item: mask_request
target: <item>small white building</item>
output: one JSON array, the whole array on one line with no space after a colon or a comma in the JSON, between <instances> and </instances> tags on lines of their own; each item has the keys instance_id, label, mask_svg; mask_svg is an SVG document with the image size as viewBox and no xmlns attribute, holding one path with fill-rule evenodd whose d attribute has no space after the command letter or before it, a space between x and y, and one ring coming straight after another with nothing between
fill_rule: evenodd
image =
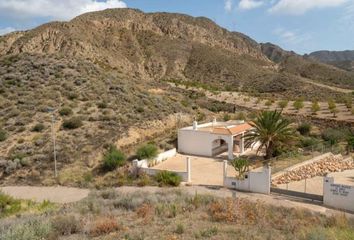
<instances>
[{"instance_id":1,"label":"small white building","mask_svg":"<svg viewBox=\"0 0 354 240\"><path fill-rule=\"evenodd\" d=\"M244 141L243 137L246 132L251 130L252 126L244 121L240 121L218 122L215 120L212 122L199 125L196 121L193 122L193 126L186 127L178 130L178 152L185 154L213 157L226 152L228 153L228 159L231 160L234 158L234 154L241 155L245 152L244 145Z\"/></svg>"}]
</instances>

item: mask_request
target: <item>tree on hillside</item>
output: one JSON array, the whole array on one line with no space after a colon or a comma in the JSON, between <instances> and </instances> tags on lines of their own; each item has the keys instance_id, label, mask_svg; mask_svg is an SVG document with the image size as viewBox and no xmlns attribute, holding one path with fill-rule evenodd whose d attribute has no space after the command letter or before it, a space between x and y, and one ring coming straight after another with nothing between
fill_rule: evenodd
<instances>
[{"instance_id":1,"label":"tree on hillside","mask_svg":"<svg viewBox=\"0 0 354 240\"><path fill-rule=\"evenodd\" d=\"M333 113L333 116L335 119L336 115L336 114L338 111L335 101L332 99L331 98L328 102L328 108L331 113Z\"/></svg>"},{"instance_id":2,"label":"tree on hillside","mask_svg":"<svg viewBox=\"0 0 354 240\"><path fill-rule=\"evenodd\" d=\"M320 107L318 101L316 101L312 102L312 104L311 109L313 114L316 115L319 110L320 112Z\"/></svg>"},{"instance_id":3,"label":"tree on hillside","mask_svg":"<svg viewBox=\"0 0 354 240\"><path fill-rule=\"evenodd\" d=\"M278 102L278 107L281 108L282 111L287 107L288 103L288 101L287 100L283 100Z\"/></svg>"},{"instance_id":4,"label":"tree on hillside","mask_svg":"<svg viewBox=\"0 0 354 240\"><path fill-rule=\"evenodd\" d=\"M269 110L270 106L272 106L272 104L271 100L267 100L265 103L265 105Z\"/></svg>"},{"instance_id":5,"label":"tree on hillside","mask_svg":"<svg viewBox=\"0 0 354 240\"><path fill-rule=\"evenodd\" d=\"M351 112L352 106L352 98L351 97L347 97L345 100L345 104L349 112L350 110Z\"/></svg>"},{"instance_id":6,"label":"tree on hillside","mask_svg":"<svg viewBox=\"0 0 354 240\"><path fill-rule=\"evenodd\" d=\"M298 111L304 107L304 104L302 100L297 100L293 103L293 107Z\"/></svg>"},{"instance_id":7,"label":"tree on hillside","mask_svg":"<svg viewBox=\"0 0 354 240\"><path fill-rule=\"evenodd\" d=\"M282 117L281 112L277 111L264 111L258 115L256 119L251 124L254 128L254 130L250 132L245 134L244 138L247 146L251 146L250 145L255 142L260 142L260 145L257 151L258 152L264 148L266 152L265 159L267 160L274 156L277 147L282 145L293 138L294 134L293 130L290 126L290 121Z\"/></svg>"}]
</instances>

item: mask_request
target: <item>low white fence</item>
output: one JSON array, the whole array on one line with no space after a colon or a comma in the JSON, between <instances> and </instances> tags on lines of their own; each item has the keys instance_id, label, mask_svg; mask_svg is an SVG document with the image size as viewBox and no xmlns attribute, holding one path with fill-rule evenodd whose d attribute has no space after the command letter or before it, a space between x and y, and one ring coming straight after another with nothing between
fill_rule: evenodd
<instances>
[{"instance_id":1,"label":"low white fence","mask_svg":"<svg viewBox=\"0 0 354 240\"><path fill-rule=\"evenodd\" d=\"M324 179L324 183L323 188L324 192L323 199L324 205L332 207L338 209L346 210L354 212L354 186L345 185L339 184L335 184L334 182L334 178L332 177L325 177Z\"/></svg>"},{"instance_id":2,"label":"low white fence","mask_svg":"<svg viewBox=\"0 0 354 240\"><path fill-rule=\"evenodd\" d=\"M177 152L176 148L169 150L165 152L158 154L158 155L155 159L151 160L143 159L145 160L134 160L133 162L134 164L134 161L138 161L135 163L137 164L136 167L141 168L149 168L149 162L153 162L155 163L154 165L158 164L168 159L169 158L176 156Z\"/></svg>"},{"instance_id":3,"label":"low white fence","mask_svg":"<svg viewBox=\"0 0 354 240\"><path fill-rule=\"evenodd\" d=\"M271 180L271 168L269 167L265 167L261 168L261 171L251 171L245 174L245 178L242 180L238 179L235 177L228 177L227 174L228 161L224 161L224 186L228 188L232 188L238 190L259 193L266 194L270 194Z\"/></svg>"},{"instance_id":4,"label":"low white fence","mask_svg":"<svg viewBox=\"0 0 354 240\"><path fill-rule=\"evenodd\" d=\"M160 172L164 171L165 170L156 169L149 167L149 162L154 162L154 165L158 164L168 159L169 158L176 156L177 152L175 148L159 154L156 158L152 160L148 160L144 159L145 160L133 160L133 167L134 167L139 171L141 171L149 175L153 176ZM173 172L180 176L181 176L183 182L191 182L191 171L190 158L186 158L187 163L186 172L169 171L169 172Z\"/></svg>"}]
</instances>

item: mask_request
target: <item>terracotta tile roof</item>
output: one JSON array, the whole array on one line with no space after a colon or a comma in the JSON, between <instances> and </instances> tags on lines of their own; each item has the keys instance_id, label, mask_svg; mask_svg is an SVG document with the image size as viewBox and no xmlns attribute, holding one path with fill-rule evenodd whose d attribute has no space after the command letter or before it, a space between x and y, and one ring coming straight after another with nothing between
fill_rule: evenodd
<instances>
[{"instance_id":1,"label":"terracotta tile roof","mask_svg":"<svg viewBox=\"0 0 354 240\"><path fill-rule=\"evenodd\" d=\"M234 135L239 134L248 130L252 129L252 127L250 124L246 123L242 124L228 127L216 127L212 129L212 133L216 134L229 135Z\"/></svg>"}]
</instances>

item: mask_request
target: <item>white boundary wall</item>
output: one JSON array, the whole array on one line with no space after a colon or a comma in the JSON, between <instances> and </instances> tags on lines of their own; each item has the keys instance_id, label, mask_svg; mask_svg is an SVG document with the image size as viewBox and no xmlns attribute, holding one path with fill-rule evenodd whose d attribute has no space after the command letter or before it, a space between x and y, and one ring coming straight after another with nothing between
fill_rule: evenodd
<instances>
[{"instance_id":1,"label":"white boundary wall","mask_svg":"<svg viewBox=\"0 0 354 240\"><path fill-rule=\"evenodd\" d=\"M158 154L158 156L153 160L156 161L156 164L160 163L168 159L169 158L176 156L177 152L176 148L169 150L165 152ZM133 160L138 162L137 163L136 167L141 168L148 168L148 166L149 160L144 159L144 160L137 161L139 160Z\"/></svg>"},{"instance_id":2,"label":"white boundary wall","mask_svg":"<svg viewBox=\"0 0 354 240\"><path fill-rule=\"evenodd\" d=\"M259 193L266 194L270 194L271 180L271 168L269 167L264 167L260 169L263 171L251 171L245 174L245 179L243 180L238 180L237 178L233 177L228 177L227 174L227 170L228 162L224 160L224 187L230 188L238 190Z\"/></svg>"},{"instance_id":3,"label":"white boundary wall","mask_svg":"<svg viewBox=\"0 0 354 240\"><path fill-rule=\"evenodd\" d=\"M155 175L164 170L149 168L149 161L145 159L143 160L133 160L133 166L139 170L144 172L149 175ZM159 154L154 160L157 164L162 162L168 159L169 158L176 156L177 152L175 148ZM187 167L186 172L169 171L175 173L181 176L183 182L191 182L191 171L190 158L186 158L187 163Z\"/></svg>"},{"instance_id":4,"label":"white boundary wall","mask_svg":"<svg viewBox=\"0 0 354 240\"><path fill-rule=\"evenodd\" d=\"M334 182L334 178L332 177L324 177L324 183L323 188L324 196L323 194L324 200L324 205L339 209L345 210L352 211L354 212L354 186L345 185L339 184L335 184Z\"/></svg>"}]
</instances>

